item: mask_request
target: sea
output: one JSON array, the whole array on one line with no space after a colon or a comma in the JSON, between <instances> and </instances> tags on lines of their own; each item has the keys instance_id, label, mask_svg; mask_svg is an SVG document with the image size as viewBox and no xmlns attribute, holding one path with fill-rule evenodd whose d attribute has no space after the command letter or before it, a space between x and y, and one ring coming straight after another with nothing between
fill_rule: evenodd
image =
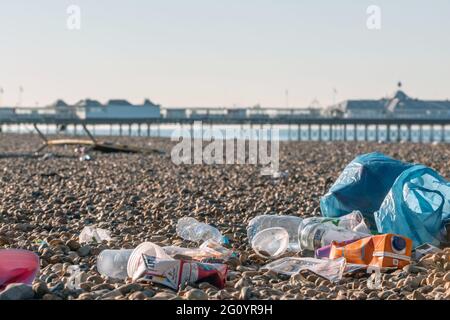
<instances>
[{"instance_id":1,"label":"sea","mask_svg":"<svg viewBox=\"0 0 450 320\"><path fill-rule=\"evenodd\" d=\"M153 125L148 128L143 124L139 130L139 125L123 125L121 133L119 125L87 125L88 130L95 136L131 136L171 138L175 140L188 137L198 138L203 135L207 139L213 132L216 137L218 133L227 138L244 139L254 139L260 137L264 139L277 136L280 141L344 141L345 137L343 127L330 130L329 126L323 125L321 131L318 126L311 126L311 136L309 136L307 126L287 125L266 125L257 128L246 125L209 125L191 130L190 126L176 125ZM399 133L395 127L391 127L389 140L387 126L379 126L378 137L374 126L368 126L366 134L363 126L355 128L348 126L347 133L347 141L376 141L380 142L393 141L408 141L407 127L401 128ZM441 142L450 142L450 131L448 127L443 128L439 126L423 126L421 130L417 125L411 127L411 142L422 142L426 143ZM63 131L54 125L40 125L39 128L42 133L49 135L85 136L87 135L79 125L75 131L74 126L69 126ZM32 126L22 125L2 125L3 133L37 133Z\"/></svg>"}]
</instances>

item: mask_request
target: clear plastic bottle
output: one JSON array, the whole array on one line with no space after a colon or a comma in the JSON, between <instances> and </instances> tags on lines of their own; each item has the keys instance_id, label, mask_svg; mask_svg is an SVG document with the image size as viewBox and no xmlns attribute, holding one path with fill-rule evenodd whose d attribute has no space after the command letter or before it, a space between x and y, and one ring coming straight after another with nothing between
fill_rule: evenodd
<instances>
[{"instance_id":1,"label":"clear plastic bottle","mask_svg":"<svg viewBox=\"0 0 450 320\"><path fill-rule=\"evenodd\" d=\"M368 236L371 234L363 227L358 223L346 216L346 217L334 219L319 217L315 217L304 219L300 225L298 231L298 236L299 246L301 250L315 250L325 246L329 245L334 241L339 241L337 242L360 239Z\"/></svg>"},{"instance_id":2,"label":"clear plastic bottle","mask_svg":"<svg viewBox=\"0 0 450 320\"><path fill-rule=\"evenodd\" d=\"M116 279L127 279L127 264L130 257L134 249L122 249L120 250L105 250L100 253L97 259L97 269L100 274Z\"/></svg>"},{"instance_id":3,"label":"clear plastic bottle","mask_svg":"<svg viewBox=\"0 0 450 320\"><path fill-rule=\"evenodd\" d=\"M205 223L200 222L194 218L189 217L186 217L179 219L176 228L177 235L186 240L196 242L204 242L211 239L219 243L223 243L223 237L220 231L216 228L212 226Z\"/></svg>"},{"instance_id":4,"label":"clear plastic bottle","mask_svg":"<svg viewBox=\"0 0 450 320\"><path fill-rule=\"evenodd\" d=\"M253 240L258 233L264 230L274 228L284 228L289 236L289 241L288 245L287 250L292 251L299 251L298 243L298 233L299 227L302 221L302 218L294 216L270 215L262 215L254 218L250 221L247 227L247 234L249 243L252 245Z\"/></svg>"}]
</instances>

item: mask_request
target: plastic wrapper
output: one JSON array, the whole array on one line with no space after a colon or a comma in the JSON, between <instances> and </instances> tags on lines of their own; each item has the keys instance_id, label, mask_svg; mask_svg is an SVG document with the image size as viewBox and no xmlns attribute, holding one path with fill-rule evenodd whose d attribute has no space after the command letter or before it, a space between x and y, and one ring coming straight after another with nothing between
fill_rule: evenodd
<instances>
[{"instance_id":1,"label":"plastic wrapper","mask_svg":"<svg viewBox=\"0 0 450 320\"><path fill-rule=\"evenodd\" d=\"M414 249L412 256L413 260L419 261L423 256L430 254L437 253L441 253L442 251L441 249L432 245L428 244L424 244Z\"/></svg>"},{"instance_id":2,"label":"plastic wrapper","mask_svg":"<svg viewBox=\"0 0 450 320\"><path fill-rule=\"evenodd\" d=\"M79 243L99 242L97 243L99 243L106 240L106 241L110 241L111 239L110 232L107 230L99 228L88 226L86 226L82 231L79 236Z\"/></svg>"},{"instance_id":3,"label":"plastic wrapper","mask_svg":"<svg viewBox=\"0 0 450 320\"><path fill-rule=\"evenodd\" d=\"M270 270L287 275L293 275L299 273L300 271L307 270L332 282L338 282L342 277L345 271L346 266L346 262L345 258L341 258L332 260L309 258L287 257L272 262L264 266L262 269Z\"/></svg>"},{"instance_id":4,"label":"plastic wrapper","mask_svg":"<svg viewBox=\"0 0 450 320\"><path fill-rule=\"evenodd\" d=\"M211 239L206 241L198 248L186 248L175 246L170 246L162 247L165 253L174 258L186 259L190 259L198 261L213 260L219 260L226 261L234 255L233 251L226 248L221 245L213 240Z\"/></svg>"}]
</instances>

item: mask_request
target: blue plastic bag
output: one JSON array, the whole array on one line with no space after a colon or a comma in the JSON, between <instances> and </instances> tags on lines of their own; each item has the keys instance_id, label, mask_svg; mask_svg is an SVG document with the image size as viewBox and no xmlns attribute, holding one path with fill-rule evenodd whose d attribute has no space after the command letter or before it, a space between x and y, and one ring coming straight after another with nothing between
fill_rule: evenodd
<instances>
[{"instance_id":1,"label":"blue plastic bag","mask_svg":"<svg viewBox=\"0 0 450 320\"><path fill-rule=\"evenodd\" d=\"M405 170L413 165L393 159L381 153L371 153L359 156L352 161L344 170L337 180L330 189L328 193L321 198L320 205L322 214L327 217L339 217L350 213L356 210L360 211L364 216L371 230L375 230L375 220L373 214L380 208L381 204L399 175Z\"/></svg>"},{"instance_id":2,"label":"blue plastic bag","mask_svg":"<svg viewBox=\"0 0 450 320\"><path fill-rule=\"evenodd\" d=\"M422 165L415 165L401 174L394 183L391 190L383 202L378 212L374 213L377 226L379 232L386 233L392 233L405 236L413 240L413 246L416 247L425 243L429 243L438 246L441 240L440 233L446 223L450 222L450 183L440 176L437 172L432 169Z\"/></svg>"}]
</instances>

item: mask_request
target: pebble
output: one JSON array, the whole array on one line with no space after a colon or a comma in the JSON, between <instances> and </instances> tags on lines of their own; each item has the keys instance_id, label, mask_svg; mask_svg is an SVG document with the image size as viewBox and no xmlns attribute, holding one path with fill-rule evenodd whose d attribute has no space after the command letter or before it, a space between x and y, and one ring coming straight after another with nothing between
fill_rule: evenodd
<instances>
[{"instance_id":1,"label":"pebble","mask_svg":"<svg viewBox=\"0 0 450 320\"><path fill-rule=\"evenodd\" d=\"M33 284L32 289L37 297L42 297L46 294L50 292L48 288L46 283L42 281L38 281Z\"/></svg>"},{"instance_id":2,"label":"pebble","mask_svg":"<svg viewBox=\"0 0 450 320\"><path fill-rule=\"evenodd\" d=\"M151 299L154 300L171 300L177 297L177 295L172 293L162 292L154 295Z\"/></svg>"},{"instance_id":3,"label":"pebble","mask_svg":"<svg viewBox=\"0 0 450 320\"><path fill-rule=\"evenodd\" d=\"M14 284L9 284L0 294L0 300L26 300L33 299L35 295L35 294L31 286L24 284L12 283Z\"/></svg>"},{"instance_id":4,"label":"pebble","mask_svg":"<svg viewBox=\"0 0 450 320\"><path fill-rule=\"evenodd\" d=\"M185 294L185 298L188 300L208 300L208 295L203 291L199 289L191 289Z\"/></svg>"},{"instance_id":5,"label":"pebble","mask_svg":"<svg viewBox=\"0 0 450 320\"><path fill-rule=\"evenodd\" d=\"M414 291L411 295L408 296L408 299L413 300L426 300L425 296L423 294L418 291Z\"/></svg>"},{"instance_id":6,"label":"pebble","mask_svg":"<svg viewBox=\"0 0 450 320\"><path fill-rule=\"evenodd\" d=\"M139 292L135 292L131 294L128 298L130 300L144 300L148 298L144 293L137 291Z\"/></svg>"},{"instance_id":7,"label":"pebble","mask_svg":"<svg viewBox=\"0 0 450 320\"><path fill-rule=\"evenodd\" d=\"M81 257L85 257L89 255L91 251L91 246L89 245L83 245L85 246L81 246L77 251L78 255Z\"/></svg>"},{"instance_id":8,"label":"pebble","mask_svg":"<svg viewBox=\"0 0 450 320\"><path fill-rule=\"evenodd\" d=\"M250 287L243 287L240 291L239 300L249 300L252 296L253 295L252 291Z\"/></svg>"}]
</instances>

